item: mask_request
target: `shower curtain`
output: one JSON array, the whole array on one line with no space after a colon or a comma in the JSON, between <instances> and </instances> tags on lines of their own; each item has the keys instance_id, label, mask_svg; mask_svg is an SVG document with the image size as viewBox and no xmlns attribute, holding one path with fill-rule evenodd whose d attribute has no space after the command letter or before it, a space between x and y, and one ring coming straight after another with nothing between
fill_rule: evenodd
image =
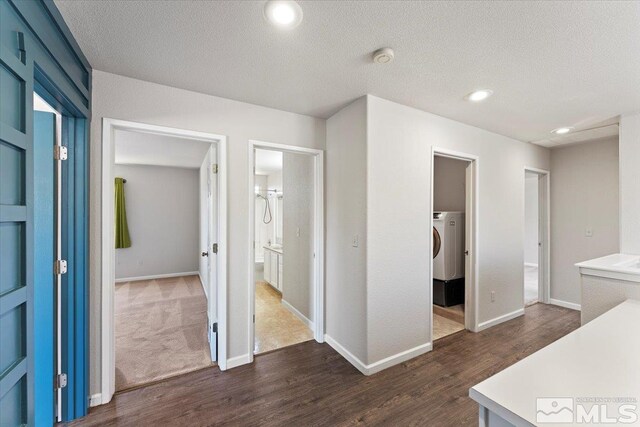
<instances>
[{"instance_id":1,"label":"shower curtain","mask_svg":"<svg viewBox=\"0 0 640 427\"><path fill-rule=\"evenodd\" d=\"M125 205L124 184L123 178L117 177L115 180L115 248L126 248L131 247L131 242L128 228Z\"/></svg>"}]
</instances>

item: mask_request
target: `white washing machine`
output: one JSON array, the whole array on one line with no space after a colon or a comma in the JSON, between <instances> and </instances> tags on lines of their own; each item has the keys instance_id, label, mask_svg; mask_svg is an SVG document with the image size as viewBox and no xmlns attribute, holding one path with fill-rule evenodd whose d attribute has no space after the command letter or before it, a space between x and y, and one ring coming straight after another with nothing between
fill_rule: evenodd
<instances>
[{"instance_id":1,"label":"white washing machine","mask_svg":"<svg viewBox=\"0 0 640 427\"><path fill-rule=\"evenodd\" d=\"M433 263L433 279L446 282L464 277L465 269L465 217L463 212L434 212L433 217L434 256Z\"/></svg>"}]
</instances>

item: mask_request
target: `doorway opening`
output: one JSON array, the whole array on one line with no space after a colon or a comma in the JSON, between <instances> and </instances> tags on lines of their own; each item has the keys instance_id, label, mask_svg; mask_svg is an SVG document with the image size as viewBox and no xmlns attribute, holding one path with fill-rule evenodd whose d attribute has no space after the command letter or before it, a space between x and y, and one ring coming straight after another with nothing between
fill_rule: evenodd
<instances>
[{"instance_id":1,"label":"doorway opening","mask_svg":"<svg viewBox=\"0 0 640 427\"><path fill-rule=\"evenodd\" d=\"M221 136L109 119L104 119L103 134L103 254L103 330L102 403L107 403L116 392L209 366L216 362L221 369L226 369L226 218L225 139Z\"/></svg>"},{"instance_id":2,"label":"doorway opening","mask_svg":"<svg viewBox=\"0 0 640 427\"><path fill-rule=\"evenodd\" d=\"M432 199L431 203L432 239L431 251L432 341L451 335L466 329L475 331L477 326L476 314L475 267L476 204L477 158L444 150L434 149L432 160Z\"/></svg>"},{"instance_id":3,"label":"doorway opening","mask_svg":"<svg viewBox=\"0 0 640 427\"><path fill-rule=\"evenodd\" d=\"M212 180L211 165L215 164L216 146L209 142L117 129L114 133L115 216L115 311L116 379L115 390L120 391L209 366L215 359L215 343L210 348L208 332L208 286L212 270L208 248L211 241L215 241L215 200L216 196Z\"/></svg>"},{"instance_id":4,"label":"doorway opening","mask_svg":"<svg viewBox=\"0 0 640 427\"><path fill-rule=\"evenodd\" d=\"M539 302L548 302L547 292L549 280L548 276L549 272L548 246L549 238L549 213L548 208L549 186L549 175L548 171L532 168L525 168L524 175L524 242L523 255L524 259L523 266L524 270L523 281L524 307L530 306Z\"/></svg>"},{"instance_id":5,"label":"doorway opening","mask_svg":"<svg viewBox=\"0 0 640 427\"><path fill-rule=\"evenodd\" d=\"M250 194L251 231L250 258L250 361L253 356L313 339L322 342L323 338L322 242L323 228L322 151L258 142L250 142Z\"/></svg>"}]
</instances>

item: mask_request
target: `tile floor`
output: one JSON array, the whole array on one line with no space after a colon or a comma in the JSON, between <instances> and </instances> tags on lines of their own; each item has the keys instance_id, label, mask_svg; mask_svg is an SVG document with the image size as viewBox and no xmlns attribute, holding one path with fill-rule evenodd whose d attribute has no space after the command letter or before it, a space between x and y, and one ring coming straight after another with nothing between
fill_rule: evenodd
<instances>
[{"instance_id":1,"label":"tile floor","mask_svg":"<svg viewBox=\"0 0 640 427\"><path fill-rule=\"evenodd\" d=\"M538 267L529 266L525 266L525 276L524 280L525 286L525 306L529 306L538 302Z\"/></svg>"},{"instance_id":2,"label":"tile floor","mask_svg":"<svg viewBox=\"0 0 640 427\"><path fill-rule=\"evenodd\" d=\"M282 295L265 282L256 282L255 315L255 341L254 354L258 354L299 343L313 339L312 331L297 317L281 304Z\"/></svg>"}]
</instances>

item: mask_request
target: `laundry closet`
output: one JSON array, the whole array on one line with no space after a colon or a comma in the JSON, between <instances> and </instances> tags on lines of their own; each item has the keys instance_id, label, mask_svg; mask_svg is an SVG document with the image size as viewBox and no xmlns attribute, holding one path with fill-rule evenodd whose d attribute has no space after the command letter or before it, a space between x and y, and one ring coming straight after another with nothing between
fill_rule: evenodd
<instances>
[{"instance_id":1,"label":"laundry closet","mask_svg":"<svg viewBox=\"0 0 640 427\"><path fill-rule=\"evenodd\" d=\"M465 239L466 169L470 162L462 160L439 156L434 156L433 171L433 257L432 261L433 281L432 287L433 309L433 341L465 329Z\"/></svg>"}]
</instances>

